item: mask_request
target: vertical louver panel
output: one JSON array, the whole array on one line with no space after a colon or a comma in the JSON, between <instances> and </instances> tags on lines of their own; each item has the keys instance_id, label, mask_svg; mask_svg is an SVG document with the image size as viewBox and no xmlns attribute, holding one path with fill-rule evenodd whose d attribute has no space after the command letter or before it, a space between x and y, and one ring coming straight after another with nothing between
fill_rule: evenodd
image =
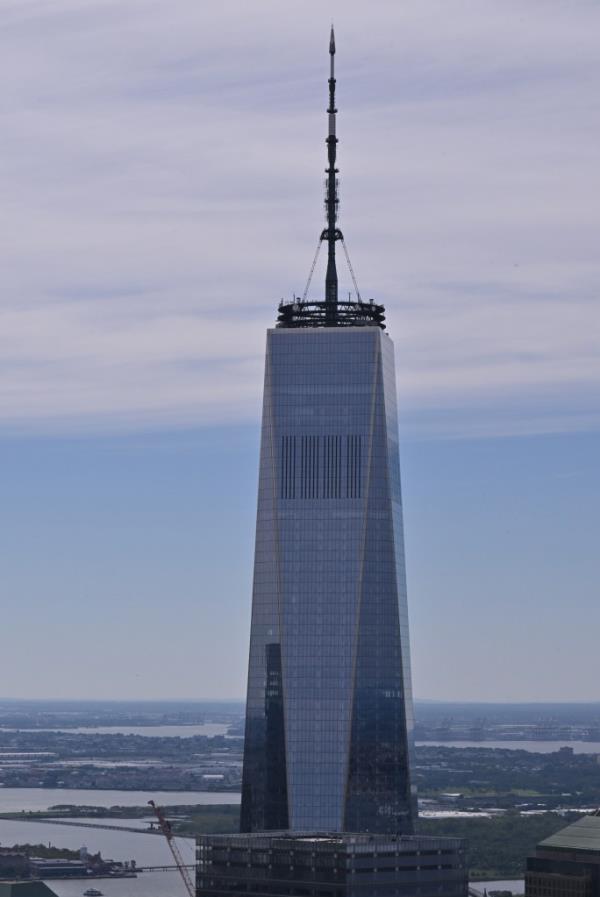
<instances>
[{"instance_id":1,"label":"vertical louver panel","mask_svg":"<svg viewBox=\"0 0 600 897\"><path fill-rule=\"evenodd\" d=\"M311 435L302 437L302 471L300 497L306 499L315 499L327 496L324 489L325 484L322 480L327 471L328 457L324 444L325 437Z\"/></svg>"},{"instance_id":2,"label":"vertical louver panel","mask_svg":"<svg viewBox=\"0 0 600 897\"><path fill-rule=\"evenodd\" d=\"M321 497L320 479L321 473L321 444L322 438L318 436L301 436L302 447L301 450L302 455L301 470L300 497L304 499L313 499Z\"/></svg>"},{"instance_id":3,"label":"vertical louver panel","mask_svg":"<svg viewBox=\"0 0 600 897\"><path fill-rule=\"evenodd\" d=\"M280 474L280 494L283 499L291 499L295 498L296 469L296 437L292 436L282 436L281 441Z\"/></svg>"},{"instance_id":4,"label":"vertical louver panel","mask_svg":"<svg viewBox=\"0 0 600 897\"><path fill-rule=\"evenodd\" d=\"M349 435L346 439L346 454L347 458L346 475L346 492L348 498L361 498L362 458L362 438L358 435Z\"/></svg>"},{"instance_id":5,"label":"vertical louver panel","mask_svg":"<svg viewBox=\"0 0 600 897\"><path fill-rule=\"evenodd\" d=\"M335 435L323 437L324 443L324 467L323 490L323 497L328 498L342 498L342 455L341 451L342 443L342 437Z\"/></svg>"},{"instance_id":6,"label":"vertical louver panel","mask_svg":"<svg viewBox=\"0 0 600 897\"><path fill-rule=\"evenodd\" d=\"M287 500L296 498L307 499L357 499L361 497L362 466L362 437L358 435L330 435L326 436L309 435L305 436L281 436L280 441L280 497Z\"/></svg>"}]
</instances>

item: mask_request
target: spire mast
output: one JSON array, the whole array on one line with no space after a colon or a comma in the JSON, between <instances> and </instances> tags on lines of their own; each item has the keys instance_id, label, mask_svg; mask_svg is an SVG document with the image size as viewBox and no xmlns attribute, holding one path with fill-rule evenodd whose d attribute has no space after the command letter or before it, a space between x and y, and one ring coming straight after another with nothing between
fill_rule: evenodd
<instances>
[{"instance_id":1,"label":"spire mast","mask_svg":"<svg viewBox=\"0 0 600 897\"><path fill-rule=\"evenodd\" d=\"M343 234L337 225L339 203L336 161L337 149L335 91L335 55L336 51L334 30L332 25L329 42L330 70L328 82L329 91L327 151L328 165L326 172L324 205L326 213L326 225L322 230L302 297L286 303L282 299L278 310L277 327L293 328L298 327L328 327L373 326L385 329L385 310L383 305L362 301L347 250ZM349 293L347 301L338 299L338 278L336 264L336 242L341 241L356 294L356 302L352 301ZM309 300L308 294L320 249L325 241L328 245L328 256L325 280L325 300Z\"/></svg>"},{"instance_id":2,"label":"spire mast","mask_svg":"<svg viewBox=\"0 0 600 897\"><path fill-rule=\"evenodd\" d=\"M336 84L334 63L336 50L335 43L334 30L332 25L330 36L329 50L330 58L329 96L328 121L328 136L326 141L328 150L328 161L325 203L327 215L327 226L321 234L321 240L328 240L328 258L325 285L326 317L328 325L335 325L337 319L338 285L335 252L336 241L343 238L340 230L336 227L338 206L339 200L337 190L338 184L336 162L337 144L336 125L335 88Z\"/></svg>"}]
</instances>

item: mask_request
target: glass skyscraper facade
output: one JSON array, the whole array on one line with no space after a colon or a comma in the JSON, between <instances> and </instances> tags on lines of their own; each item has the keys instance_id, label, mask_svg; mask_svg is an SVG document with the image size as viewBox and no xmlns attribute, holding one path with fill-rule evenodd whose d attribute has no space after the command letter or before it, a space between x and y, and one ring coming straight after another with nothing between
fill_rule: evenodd
<instances>
[{"instance_id":1,"label":"glass skyscraper facade","mask_svg":"<svg viewBox=\"0 0 600 897\"><path fill-rule=\"evenodd\" d=\"M416 798L411 785L413 722L393 343L380 324L361 326L353 319L350 326L281 325L268 331L266 357L241 816L242 832L271 830L411 833L416 812Z\"/></svg>"}]
</instances>

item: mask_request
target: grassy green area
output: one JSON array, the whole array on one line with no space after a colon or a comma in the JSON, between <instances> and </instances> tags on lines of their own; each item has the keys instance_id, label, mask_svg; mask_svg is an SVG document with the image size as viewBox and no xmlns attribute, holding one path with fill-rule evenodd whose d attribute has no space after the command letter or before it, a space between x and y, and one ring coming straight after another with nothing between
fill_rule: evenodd
<instances>
[{"instance_id":1,"label":"grassy green area","mask_svg":"<svg viewBox=\"0 0 600 897\"><path fill-rule=\"evenodd\" d=\"M132 806L92 807L81 805L58 805L47 810L39 811L20 811L0 813L0 819L14 820L59 819L76 819L81 817L103 819L109 818L135 819L152 817L153 813L151 808L147 806ZM202 817L224 809L227 813L230 809L239 814L239 805L190 805L186 804L172 805L162 807L164 813L167 818L198 815Z\"/></svg>"},{"instance_id":2,"label":"grassy green area","mask_svg":"<svg viewBox=\"0 0 600 897\"><path fill-rule=\"evenodd\" d=\"M420 834L467 838L469 845L469 862L472 878L521 878L524 872L526 856L534 850L537 843L567 825L569 820L550 813L537 816L520 816L514 812L502 816L478 819L420 819L418 829ZM236 833L239 829L239 806L225 805L194 808L187 821L175 821L174 828L179 833L191 836L204 833Z\"/></svg>"},{"instance_id":3,"label":"grassy green area","mask_svg":"<svg viewBox=\"0 0 600 897\"><path fill-rule=\"evenodd\" d=\"M455 792L466 798L495 798L497 794L490 786L482 787L462 787ZM443 794L448 792L448 789L427 789L423 788L419 790L419 798L431 798L439 800Z\"/></svg>"},{"instance_id":4,"label":"grassy green area","mask_svg":"<svg viewBox=\"0 0 600 897\"><path fill-rule=\"evenodd\" d=\"M418 829L420 834L466 838L469 843L469 866L471 879L500 878L519 878L523 876L527 855L533 851L538 842L556 832L571 821L550 813L537 816L520 816L514 812L502 816L480 819L420 819Z\"/></svg>"},{"instance_id":5,"label":"grassy green area","mask_svg":"<svg viewBox=\"0 0 600 897\"><path fill-rule=\"evenodd\" d=\"M537 816L520 816L514 812L502 816L478 819L420 819L418 828L419 834L467 838L469 845L469 862L472 878L520 878L524 873L526 856L534 850L537 843L567 825L569 820L550 813ZM199 812L197 807L187 821L176 822L174 828L183 834L192 835L204 833L233 833L239 831L239 806L204 806Z\"/></svg>"},{"instance_id":6,"label":"grassy green area","mask_svg":"<svg viewBox=\"0 0 600 897\"><path fill-rule=\"evenodd\" d=\"M497 798L501 795L497 790L489 786L470 787L470 786L451 789L465 798ZM544 797L546 795L539 791L533 789L517 788L512 788L507 791L500 793L521 797ZM419 791L419 797L424 798L431 798L438 799L450 789L433 789L421 788Z\"/></svg>"},{"instance_id":7,"label":"grassy green area","mask_svg":"<svg viewBox=\"0 0 600 897\"><path fill-rule=\"evenodd\" d=\"M79 859L79 851L51 846L42 844L16 844L11 846L3 845L3 849L13 851L17 853L24 853L32 857L38 857L48 859Z\"/></svg>"},{"instance_id":8,"label":"grassy green area","mask_svg":"<svg viewBox=\"0 0 600 897\"><path fill-rule=\"evenodd\" d=\"M186 820L175 821L173 825L174 830L178 833L192 836L207 833L223 834L228 833L235 833L239 831L239 819L240 809L239 805L215 805L195 808Z\"/></svg>"},{"instance_id":9,"label":"grassy green area","mask_svg":"<svg viewBox=\"0 0 600 897\"><path fill-rule=\"evenodd\" d=\"M523 788L519 789L518 788L514 788L509 792L520 797L539 797L544 796L542 792L531 789L527 789Z\"/></svg>"}]
</instances>

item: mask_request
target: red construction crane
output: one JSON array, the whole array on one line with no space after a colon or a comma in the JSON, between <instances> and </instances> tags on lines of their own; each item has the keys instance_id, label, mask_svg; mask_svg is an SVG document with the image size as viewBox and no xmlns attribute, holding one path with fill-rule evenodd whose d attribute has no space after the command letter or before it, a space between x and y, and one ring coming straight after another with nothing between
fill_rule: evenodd
<instances>
[{"instance_id":1,"label":"red construction crane","mask_svg":"<svg viewBox=\"0 0 600 897\"><path fill-rule=\"evenodd\" d=\"M185 863L178 848L170 822L166 818L161 808L157 806L153 800L147 802L152 808L157 818L160 828L166 839L171 852L184 883L189 897L195 897L195 888Z\"/></svg>"}]
</instances>

